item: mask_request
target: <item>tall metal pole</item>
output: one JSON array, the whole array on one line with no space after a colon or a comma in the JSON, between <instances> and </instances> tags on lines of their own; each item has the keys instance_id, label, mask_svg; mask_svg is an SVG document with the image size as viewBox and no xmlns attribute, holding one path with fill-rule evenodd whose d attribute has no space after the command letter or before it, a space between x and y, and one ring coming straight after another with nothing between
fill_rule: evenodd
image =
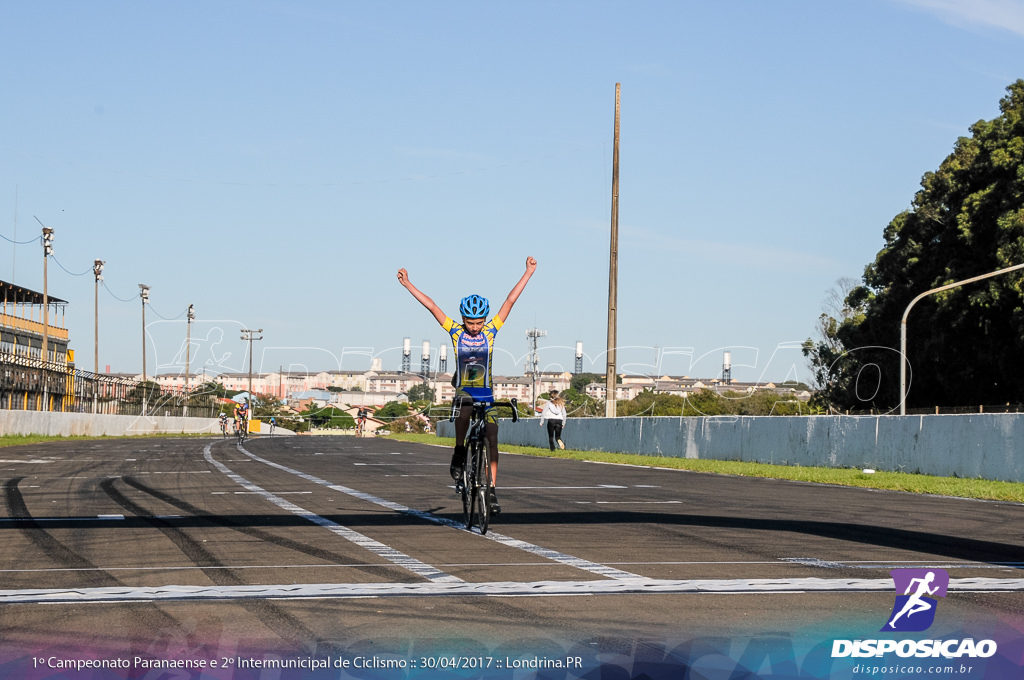
<instances>
[{"instance_id":1,"label":"tall metal pole","mask_svg":"<svg viewBox=\"0 0 1024 680\"><path fill-rule=\"evenodd\" d=\"M249 341L249 364L248 387L250 406L252 402L252 356L253 352L252 347L253 340L263 340L262 336L255 338L252 336L257 333L262 333L262 329L253 330L243 329L241 339Z\"/></svg>"},{"instance_id":2,"label":"tall metal pole","mask_svg":"<svg viewBox=\"0 0 1024 680\"><path fill-rule=\"evenodd\" d=\"M616 367L617 291L618 225L619 161L620 114L620 83L615 84L615 108L612 183L612 198L609 281L606 384L606 417L616 417Z\"/></svg>"},{"instance_id":3,"label":"tall metal pole","mask_svg":"<svg viewBox=\"0 0 1024 680\"><path fill-rule=\"evenodd\" d=\"M142 284L138 284L140 289L140 295L142 306L142 382L142 415L145 415L147 408L148 391L146 385L147 380L146 365L145 308L149 295L149 286Z\"/></svg>"},{"instance_id":4,"label":"tall metal pole","mask_svg":"<svg viewBox=\"0 0 1024 680\"><path fill-rule=\"evenodd\" d=\"M99 282L103 280L102 273L105 262L96 258L93 269L95 282L94 293L94 373L99 374L98 351L98 290Z\"/></svg>"},{"instance_id":5,"label":"tall metal pole","mask_svg":"<svg viewBox=\"0 0 1024 680\"><path fill-rule=\"evenodd\" d=\"M52 250L52 246L53 230L44 227L42 231L43 235L44 253L44 279L43 302L43 327L42 350L42 359L45 364L48 360L48 261L48 257Z\"/></svg>"},{"instance_id":6,"label":"tall metal pole","mask_svg":"<svg viewBox=\"0 0 1024 680\"><path fill-rule=\"evenodd\" d=\"M900 334L900 415L905 415L906 381L906 366L907 362L906 353L907 319L911 308L920 300L929 295L954 288L970 283L1000 275L1024 268L1024 263L1017 265L949 284L926 291L913 299L907 307L901 319Z\"/></svg>"},{"instance_id":7,"label":"tall metal pole","mask_svg":"<svg viewBox=\"0 0 1024 680\"><path fill-rule=\"evenodd\" d=\"M98 356L98 287L99 283L102 279L103 261L96 259L93 266L94 278L94 373L98 375L99 371ZM93 413L96 413L98 406L98 390L99 382L97 378L93 382L94 395L93 404Z\"/></svg>"},{"instance_id":8,"label":"tall metal pole","mask_svg":"<svg viewBox=\"0 0 1024 680\"><path fill-rule=\"evenodd\" d=\"M44 374L42 411L50 411L48 390L49 378L47 366L48 362L48 319L49 315L48 302L48 256L53 252L52 243L54 236L53 229L42 226L42 235L44 250L44 280L43 303L43 325L42 354L43 370Z\"/></svg>"},{"instance_id":9,"label":"tall metal pole","mask_svg":"<svg viewBox=\"0 0 1024 680\"><path fill-rule=\"evenodd\" d=\"M190 336L191 322L195 319L194 309L194 305L190 303L187 313L187 329L186 352L185 381L184 399L183 416L187 417L188 413L189 384L190 376L190 348L191 350Z\"/></svg>"}]
</instances>

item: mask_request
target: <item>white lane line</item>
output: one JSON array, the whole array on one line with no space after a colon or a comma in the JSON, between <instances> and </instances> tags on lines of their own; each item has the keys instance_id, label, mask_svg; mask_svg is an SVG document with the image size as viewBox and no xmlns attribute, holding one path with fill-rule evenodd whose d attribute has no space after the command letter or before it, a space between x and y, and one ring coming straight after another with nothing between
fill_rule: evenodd
<instances>
[{"instance_id":1,"label":"white lane line","mask_svg":"<svg viewBox=\"0 0 1024 680\"><path fill-rule=\"evenodd\" d=\"M426 463L404 462L397 462L393 463L353 463L353 466L372 467L398 467L421 466L449 466L445 463Z\"/></svg>"},{"instance_id":2,"label":"white lane line","mask_svg":"<svg viewBox=\"0 0 1024 680\"><path fill-rule=\"evenodd\" d=\"M902 568L961 569L965 568L978 569L997 569L1018 568L1023 567L1024 563L1012 562L979 563L975 562L951 562L947 563L916 561L857 561L841 562L824 560L817 558L781 558L782 562L798 565L832 569L891 569Z\"/></svg>"},{"instance_id":3,"label":"white lane line","mask_svg":"<svg viewBox=\"0 0 1024 680\"><path fill-rule=\"evenodd\" d=\"M619 489L626 489L629 487L602 485L595 486L503 486L502 489L507 490L551 490L555 491L560 490L596 490ZM448 488L454 488L453 485Z\"/></svg>"},{"instance_id":4,"label":"white lane line","mask_svg":"<svg viewBox=\"0 0 1024 680\"><path fill-rule=\"evenodd\" d=\"M29 459L25 460L15 459L0 459L0 464L44 464L57 462L57 459Z\"/></svg>"},{"instance_id":5,"label":"white lane line","mask_svg":"<svg viewBox=\"0 0 1024 680\"><path fill-rule=\"evenodd\" d=\"M675 500L668 500L666 501L574 501L575 504L594 504L605 505L638 504L644 505L655 504L679 504L683 501Z\"/></svg>"},{"instance_id":6,"label":"white lane line","mask_svg":"<svg viewBox=\"0 0 1024 680\"><path fill-rule=\"evenodd\" d=\"M306 480L381 506L394 511L418 517L431 522L463 530L463 526L459 523L436 516L428 512L415 510L406 506L346 487L334 484L326 480L257 456L239 446L242 452L253 460L297 476ZM613 579L643 578L634 574L538 546L491 531L484 537L510 547L528 552L556 562Z\"/></svg>"},{"instance_id":7,"label":"white lane line","mask_svg":"<svg viewBox=\"0 0 1024 680\"><path fill-rule=\"evenodd\" d=\"M253 460L297 476L308 481L321 485L359 499L370 502L393 511L418 517L431 522L458 529L464 530L463 524L437 516L429 512L416 510L403 505L343 486L334 484L326 480L257 456L239 446L238 449ZM610 567L539 546L503 535L492 530L482 537L510 547L611 579L642 579L639 575Z\"/></svg>"},{"instance_id":8,"label":"white lane line","mask_svg":"<svg viewBox=\"0 0 1024 680\"><path fill-rule=\"evenodd\" d=\"M532 597L578 595L649 594L779 594L815 592L891 592L892 579L814 579L666 580L638 578L617 580L466 583L462 582L376 583L216 586L112 587L89 588L0 590L0 604L174 600L210 600L328 598L356 598L410 596L448 596ZM1024 579L975 579L950 579L947 592L1014 592L1024 590Z\"/></svg>"},{"instance_id":9,"label":"white lane line","mask_svg":"<svg viewBox=\"0 0 1024 680\"><path fill-rule=\"evenodd\" d=\"M212 457L211 450L212 444L208 444L204 449L204 456L208 462L241 486L283 509L323 527L389 561L431 581L452 583L462 581L393 548L300 507L267 491L235 473Z\"/></svg>"}]
</instances>

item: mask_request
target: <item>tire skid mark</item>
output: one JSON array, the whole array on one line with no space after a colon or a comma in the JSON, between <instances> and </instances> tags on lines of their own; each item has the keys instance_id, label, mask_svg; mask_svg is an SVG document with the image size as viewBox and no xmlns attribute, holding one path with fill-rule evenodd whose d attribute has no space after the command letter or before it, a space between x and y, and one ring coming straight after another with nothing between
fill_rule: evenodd
<instances>
[{"instance_id":1,"label":"tire skid mark","mask_svg":"<svg viewBox=\"0 0 1024 680\"><path fill-rule=\"evenodd\" d=\"M124 477L123 481L130 486L165 503L185 512L191 517L200 518L207 521L212 525L233 530L261 541L323 560L329 564L345 563L347 567L378 577L386 578L392 581L401 581L407 577L407 571L389 566L358 561L353 557L342 555L260 529L242 524L232 519L211 513L171 495L151 487L132 477Z\"/></svg>"},{"instance_id":2,"label":"tire skid mark","mask_svg":"<svg viewBox=\"0 0 1024 680\"><path fill-rule=\"evenodd\" d=\"M24 477L6 480L4 487L5 504L10 517L18 521L19 528L29 541L36 546L51 560L59 565L76 571L75 576L85 582L84 586L88 588L101 587L119 587L123 585L115 576L104 570L70 548L53 536L32 517L19 486ZM131 613L130 617L137 619L139 626L151 629L164 629L173 628L179 625L175 618L154 604L145 604Z\"/></svg>"},{"instance_id":3,"label":"tire skid mark","mask_svg":"<svg viewBox=\"0 0 1024 680\"><path fill-rule=\"evenodd\" d=\"M156 516L121 493L114 485L115 478L108 478L101 483L102 490L124 510L141 518L165 535L188 559L201 568L204 574L217 586L243 586L247 585L234 571L228 568L200 543L169 521ZM323 649L322 641L298 619L274 603L263 599L239 601L241 606L258 618L270 630L283 639L310 653Z\"/></svg>"},{"instance_id":4,"label":"tire skid mark","mask_svg":"<svg viewBox=\"0 0 1024 680\"><path fill-rule=\"evenodd\" d=\"M122 585L114 576L102 570L89 560L68 547L45 529L32 517L19 487L24 477L9 479L4 484L5 502L9 516L18 521L17 526L26 538L52 561L68 569L82 570L78 576L86 581L86 585L92 587Z\"/></svg>"}]
</instances>

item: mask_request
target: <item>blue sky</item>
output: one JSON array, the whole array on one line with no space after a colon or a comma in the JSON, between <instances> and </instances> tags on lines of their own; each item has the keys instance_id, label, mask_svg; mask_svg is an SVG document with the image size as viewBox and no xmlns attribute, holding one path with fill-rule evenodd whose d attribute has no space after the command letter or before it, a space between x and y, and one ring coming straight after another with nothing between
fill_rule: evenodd
<instances>
[{"instance_id":1,"label":"blue sky","mask_svg":"<svg viewBox=\"0 0 1024 680\"><path fill-rule=\"evenodd\" d=\"M99 370L141 373L142 327L138 282L152 286L147 317L147 374L182 370L186 306L194 304L192 369L247 370L240 328L264 329L254 353L254 370L366 369L376 356L387 370L400 367L402 338L410 337L415 370L424 339L435 353L446 337L428 313L396 282L398 267L453 316L463 295L479 293L499 306L533 255L539 268L498 337L498 373L520 374L528 351L526 329L541 328L540 367L572 370L575 342L583 341L586 371L605 368L614 90L621 83L620 224L618 310L619 370L626 373L716 376L725 350L733 352L734 379L810 378L797 343L812 336L828 290L842 277L859 277L882 245L882 231L975 121L994 118L1007 85L1024 75L1024 2L1005 0L923 0L656 2L347 2L342 1L76 2L0 0L0 279L42 290L38 220L57 231L47 284L51 294L69 301L65 319L80 367L94 368L92 260L106 260L99 310Z\"/></svg>"}]
</instances>

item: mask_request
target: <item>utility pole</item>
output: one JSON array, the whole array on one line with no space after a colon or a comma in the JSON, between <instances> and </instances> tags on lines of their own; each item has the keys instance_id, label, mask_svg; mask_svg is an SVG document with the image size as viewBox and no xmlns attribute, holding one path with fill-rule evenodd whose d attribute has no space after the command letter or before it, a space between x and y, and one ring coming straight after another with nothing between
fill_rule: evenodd
<instances>
[{"instance_id":1,"label":"utility pole","mask_svg":"<svg viewBox=\"0 0 1024 680\"><path fill-rule=\"evenodd\" d=\"M140 283L138 285L140 289L140 295L142 306L142 382L142 415L145 415L147 407L148 391L146 384L147 380L146 369L146 344L145 331L146 327L145 318L145 309L149 296L150 286Z\"/></svg>"},{"instance_id":2,"label":"utility pole","mask_svg":"<svg viewBox=\"0 0 1024 680\"><path fill-rule=\"evenodd\" d=\"M95 282L94 291L94 373L99 374L98 353L98 288L99 284L103 279L102 273L105 262L96 258L94 262L93 270Z\"/></svg>"},{"instance_id":3,"label":"utility pole","mask_svg":"<svg viewBox=\"0 0 1024 680\"><path fill-rule=\"evenodd\" d=\"M537 346L538 338L547 336L547 331L534 328L526 330L526 335L531 346L530 357L527 364L527 371L532 377L532 400L535 412L536 411L537 389L537 380L539 373L539 356L537 350Z\"/></svg>"},{"instance_id":4,"label":"utility pole","mask_svg":"<svg viewBox=\"0 0 1024 680\"><path fill-rule=\"evenodd\" d=\"M98 290L99 282L103 279L102 272L105 262L98 259L96 259L93 266L94 280L94 373L98 375L99 371L98 356ZM94 388L93 413L96 413L98 406L98 391L99 381L94 379Z\"/></svg>"},{"instance_id":5,"label":"utility pole","mask_svg":"<svg viewBox=\"0 0 1024 680\"><path fill-rule=\"evenodd\" d=\"M262 335L259 337L254 337L254 334L260 334L264 331L261 327L260 329L254 330L243 329L241 339L249 341L249 362L248 385L249 403L252 404L252 352L253 354L252 344L254 340L258 341L263 339Z\"/></svg>"},{"instance_id":6,"label":"utility pole","mask_svg":"<svg viewBox=\"0 0 1024 680\"><path fill-rule=\"evenodd\" d=\"M616 375L617 281L618 239L619 156L620 122L620 83L616 83L615 92L614 141L613 147L612 200L610 250L607 350L606 381L606 417L616 417Z\"/></svg>"},{"instance_id":7,"label":"utility pole","mask_svg":"<svg viewBox=\"0 0 1024 680\"><path fill-rule=\"evenodd\" d=\"M48 390L49 378L47 365L48 361L48 319L49 315L48 302L48 258L53 252L52 242L54 237L53 229L44 226L42 230L42 238L44 250L44 278L43 305L43 323L42 356L44 380L43 385L43 397L42 410L49 411L49 397Z\"/></svg>"},{"instance_id":8,"label":"utility pole","mask_svg":"<svg viewBox=\"0 0 1024 680\"><path fill-rule=\"evenodd\" d=\"M191 322L195 319L194 309L194 305L190 303L187 313L187 330L186 353L185 380L184 402L183 413L183 417L187 417L188 413L189 384L190 374L190 334Z\"/></svg>"}]
</instances>

